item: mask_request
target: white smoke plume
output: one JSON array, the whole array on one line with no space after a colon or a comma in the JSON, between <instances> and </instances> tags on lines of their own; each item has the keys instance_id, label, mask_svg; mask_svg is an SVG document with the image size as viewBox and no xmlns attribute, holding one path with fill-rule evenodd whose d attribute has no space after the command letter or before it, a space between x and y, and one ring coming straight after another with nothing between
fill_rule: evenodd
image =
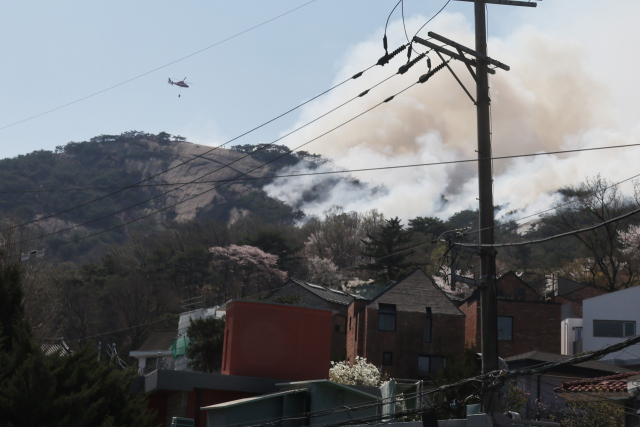
<instances>
[{"instance_id":1,"label":"white smoke plume","mask_svg":"<svg viewBox=\"0 0 640 427\"><path fill-rule=\"evenodd\" d=\"M530 26L516 30L506 37L489 39L489 55L511 66L510 72L499 70L490 79L492 105L493 155L498 156L635 143L638 133L617 131L610 88L587 71L582 47L568 39L553 38ZM476 108L445 68L424 84L415 86L394 99L304 148L331 158L337 168L354 169L476 158ZM363 188L322 176L276 180L265 188L269 194L301 208L309 214L319 215L333 205L340 205L346 210L363 211L376 208L388 216L399 216L405 220L420 215L435 215L445 218L459 210L477 207L477 165L471 163L358 173L352 175L371 186ZM598 174L614 182L636 174L629 159L637 158L640 148L610 150L494 161L494 203L501 206L503 214L512 209L531 212L551 206L556 190ZM293 148L340 124L415 82L427 69L424 59L405 75L396 77L285 141L288 146ZM391 75L405 62L405 52L387 65L375 68L304 109L295 127L311 120ZM338 82L375 63L382 53L382 32L348 50L336 78ZM429 29L471 47L475 46L472 25L463 15L444 12L433 21ZM390 24L390 51L405 40L401 21ZM451 62L453 68L475 98L475 84L463 64ZM311 188L326 193L319 201L306 202L303 194ZM406 21L410 35L426 20L423 16ZM433 52L430 56L434 68L441 61Z\"/></svg>"}]
</instances>

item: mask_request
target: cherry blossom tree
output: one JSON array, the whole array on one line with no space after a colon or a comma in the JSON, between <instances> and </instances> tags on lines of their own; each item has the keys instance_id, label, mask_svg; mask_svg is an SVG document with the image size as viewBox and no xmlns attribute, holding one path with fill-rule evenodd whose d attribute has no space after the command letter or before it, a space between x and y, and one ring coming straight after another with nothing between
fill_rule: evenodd
<instances>
[{"instance_id":1,"label":"cherry blossom tree","mask_svg":"<svg viewBox=\"0 0 640 427\"><path fill-rule=\"evenodd\" d=\"M283 283L287 278L287 273L277 268L278 256L267 253L256 247L245 245L231 245L226 247L213 247L208 250L213 256L212 265L221 280L221 292L224 300L232 296L243 298L255 293L270 289L276 284Z\"/></svg>"}]
</instances>

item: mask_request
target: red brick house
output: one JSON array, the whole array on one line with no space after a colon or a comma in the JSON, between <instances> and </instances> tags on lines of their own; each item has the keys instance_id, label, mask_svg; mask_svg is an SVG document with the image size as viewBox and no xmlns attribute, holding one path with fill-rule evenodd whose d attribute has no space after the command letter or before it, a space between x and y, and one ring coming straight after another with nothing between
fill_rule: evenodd
<instances>
[{"instance_id":1,"label":"red brick house","mask_svg":"<svg viewBox=\"0 0 640 427\"><path fill-rule=\"evenodd\" d=\"M347 359L353 362L357 356L364 357L376 366L381 366L391 377L405 379L430 378L430 374L436 374L444 362L444 358L447 353L461 353L464 349L464 339L465 317L445 293L441 291L421 269L416 270L371 300L354 300L349 307L347 322Z\"/></svg>"},{"instance_id":2,"label":"red brick house","mask_svg":"<svg viewBox=\"0 0 640 427\"><path fill-rule=\"evenodd\" d=\"M555 293L554 300L562 305L562 311L561 320L569 318L583 318L583 301L587 299L605 294L607 292L593 286L587 285L562 277L558 277L557 285L557 289Z\"/></svg>"},{"instance_id":3,"label":"red brick house","mask_svg":"<svg viewBox=\"0 0 640 427\"><path fill-rule=\"evenodd\" d=\"M536 350L552 353L559 353L561 346L561 330L560 326L561 304L543 301L541 296L530 286L517 276L514 272L510 271L497 279L496 283L498 299L498 322L499 356L504 358ZM475 291L472 295L462 302L458 308L466 315L465 334L465 346L480 348L481 344L481 329L479 291Z\"/></svg>"}]
</instances>

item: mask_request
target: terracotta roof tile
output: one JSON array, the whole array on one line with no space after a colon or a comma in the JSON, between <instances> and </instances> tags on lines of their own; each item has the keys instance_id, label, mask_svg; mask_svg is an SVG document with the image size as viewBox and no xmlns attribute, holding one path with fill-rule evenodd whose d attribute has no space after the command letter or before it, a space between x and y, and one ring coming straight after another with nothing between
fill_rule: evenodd
<instances>
[{"instance_id":1,"label":"terracotta roof tile","mask_svg":"<svg viewBox=\"0 0 640 427\"><path fill-rule=\"evenodd\" d=\"M635 372L629 372L602 377L577 380L574 381L562 382L561 386L555 389L556 392L567 392L571 393L588 392L627 393L627 378L638 375L640 375L640 371Z\"/></svg>"}]
</instances>

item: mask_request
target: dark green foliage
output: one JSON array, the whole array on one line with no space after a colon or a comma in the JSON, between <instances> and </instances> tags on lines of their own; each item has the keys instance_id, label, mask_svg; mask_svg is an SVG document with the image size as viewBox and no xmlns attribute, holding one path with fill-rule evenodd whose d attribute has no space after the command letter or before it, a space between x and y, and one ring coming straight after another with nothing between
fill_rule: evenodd
<instances>
[{"instance_id":1,"label":"dark green foliage","mask_svg":"<svg viewBox=\"0 0 640 427\"><path fill-rule=\"evenodd\" d=\"M417 217L408 221L409 225L409 230L412 232L420 232L426 235L431 234L435 239L443 232L447 230L445 223L437 217Z\"/></svg>"},{"instance_id":2,"label":"dark green foliage","mask_svg":"<svg viewBox=\"0 0 640 427\"><path fill-rule=\"evenodd\" d=\"M21 301L20 278L17 266L10 266L0 270L0 302L2 302L0 348L0 426L27 427L42 425L59 427L104 426L151 426L152 417L147 411L146 397L142 394L132 395L130 389L136 371L123 371L117 366L99 362L95 351L87 346L71 356L47 356L32 342L28 323L25 319Z\"/></svg>"},{"instance_id":3,"label":"dark green foliage","mask_svg":"<svg viewBox=\"0 0 640 427\"><path fill-rule=\"evenodd\" d=\"M189 367L197 371L204 372L216 372L220 371L222 362L225 325L225 320L210 316L212 317L202 318L191 321L187 332L190 342L185 352L186 357L190 359Z\"/></svg>"},{"instance_id":4,"label":"dark green foliage","mask_svg":"<svg viewBox=\"0 0 640 427\"><path fill-rule=\"evenodd\" d=\"M304 218L304 213L300 210L294 210L291 206L284 202L270 197L262 190L258 190L247 193L237 198L233 206L239 209L245 209L260 217L265 223L282 224L294 224Z\"/></svg>"},{"instance_id":5,"label":"dark green foliage","mask_svg":"<svg viewBox=\"0 0 640 427\"><path fill-rule=\"evenodd\" d=\"M481 360L476 349L470 348L466 348L462 355L447 354L446 358L445 367L439 371L438 375L433 381L436 387L454 383L481 374ZM451 400L456 398L465 397L478 388L479 383L472 382L458 387L449 389L439 393L433 398L437 401ZM449 408L439 411L439 419L447 419L451 418L464 419L466 413L465 404L460 403L457 408ZM466 404L479 403L479 401L471 398Z\"/></svg>"},{"instance_id":6,"label":"dark green foliage","mask_svg":"<svg viewBox=\"0 0 640 427\"><path fill-rule=\"evenodd\" d=\"M411 237L408 231L405 231L400 219L397 217L385 221L379 232L374 234L368 233L367 240L363 240L364 246L363 256L372 259L372 263L361 266L362 269L372 271L377 273L376 280L381 284L386 284L391 280L398 280L406 271L409 266L407 259L411 252L409 248L411 241Z\"/></svg>"},{"instance_id":7,"label":"dark green foliage","mask_svg":"<svg viewBox=\"0 0 640 427\"><path fill-rule=\"evenodd\" d=\"M279 256L278 265L281 270L294 271L299 268L302 258L297 255L304 247L302 243L291 238L293 236L287 236L285 229L271 226L261 226L263 227L253 234L243 239L242 243L259 248L265 252Z\"/></svg>"}]
</instances>

